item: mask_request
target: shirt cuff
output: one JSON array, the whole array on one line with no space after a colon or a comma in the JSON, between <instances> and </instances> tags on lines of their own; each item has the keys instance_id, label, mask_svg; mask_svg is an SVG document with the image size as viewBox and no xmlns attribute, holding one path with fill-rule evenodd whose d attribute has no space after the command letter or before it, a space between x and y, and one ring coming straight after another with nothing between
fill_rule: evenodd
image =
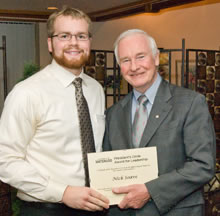
<instances>
[{"instance_id":1,"label":"shirt cuff","mask_svg":"<svg viewBox=\"0 0 220 216\"><path fill-rule=\"evenodd\" d=\"M59 183L54 181L49 181L48 185L45 192L45 200L47 200L49 202L61 202L63 197L64 192L66 188L69 185Z\"/></svg>"}]
</instances>

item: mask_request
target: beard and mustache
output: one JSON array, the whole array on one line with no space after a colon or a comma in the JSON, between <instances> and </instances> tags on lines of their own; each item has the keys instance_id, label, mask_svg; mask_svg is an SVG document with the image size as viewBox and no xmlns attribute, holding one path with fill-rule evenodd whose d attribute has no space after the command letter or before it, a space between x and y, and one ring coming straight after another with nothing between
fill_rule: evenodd
<instances>
[{"instance_id":1,"label":"beard and mustache","mask_svg":"<svg viewBox=\"0 0 220 216\"><path fill-rule=\"evenodd\" d=\"M53 46L52 49L52 55L56 62L60 65L66 68L71 69L80 69L87 63L89 58L89 54L87 54L81 49L77 46L73 46L75 47L69 47L63 50L62 55L59 56L55 54ZM67 51L72 49L71 48L77 49L80 52L82 52L82 54L79 59L67 59L64 54L66 50Z\"/></svg>"}]
</instances>

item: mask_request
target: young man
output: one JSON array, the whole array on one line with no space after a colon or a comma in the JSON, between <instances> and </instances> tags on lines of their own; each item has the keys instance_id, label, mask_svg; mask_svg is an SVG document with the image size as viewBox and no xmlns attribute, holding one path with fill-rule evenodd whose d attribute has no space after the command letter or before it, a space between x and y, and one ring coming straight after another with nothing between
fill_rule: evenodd
<instances>
[{"instance_id":1,"label":"young man","mask_svg":"<svg viewBox=\"0 0 220 216\"><path fill-rule=\"evenodd\" d=\"M42 215L52 216L61 215L102 215L102 210L108 208L108 199L99 193L85 186L86 182L86 166L84 162L83 150L81 145L83 138L80 119L78 116L82 110L78 106L77 96L79 88L86 99L90 117L93 132L90 137L94 142L96 151L100 151L104 132L104 95L102 86L96 81L83 73L83 67L88 59L90 52L91 38L89 30L90 20L88 16L79 10L71 8L66 8L59 12L56 12L49 17L47 25L48 31L48 48L53 57L52 63L45 68L28 79L16 85L6 100L0 123L0 179L18 189L18 196L22 201L21 215L29 215L33 216ZM82 88L74 84L76 79L82 83Z\"/></svg>"},{"instance_id":2,"label":"young man","mask_svg":"<svg viewBox=\"0 0 220 216\"><path fill-rule=\"evenodd\" d=\"M159 63L159 53L154 39L145 32L137 29L133 29L125 32L120 35L116 41L115 46L115 52L116 58L120 66L122 75L133 87L133 91L111 108L107 110L106 117L107 123L103 149L107 151L112 150L149 147L156 146L157 150L158 166L158 178L149 182L113 188L113 192L117 194L126 194L124 198L118 206L114 206L110 208L109 215L116 216L131 215L146 216L157 216L162 215L171 216L199 216L203 215L203 206L204 202L202 194L202 187L206 183L213 177L215 169L215 135L213 125L204 96L193 91L172 85L161 78L157 71ZM144 98L145 102L139 104L139 98ZM144 118L147 122L143 125ZM138 112L140 118L137 120ZM139 126L138 131L136 126Z\"/></svg>"}]
</instances>

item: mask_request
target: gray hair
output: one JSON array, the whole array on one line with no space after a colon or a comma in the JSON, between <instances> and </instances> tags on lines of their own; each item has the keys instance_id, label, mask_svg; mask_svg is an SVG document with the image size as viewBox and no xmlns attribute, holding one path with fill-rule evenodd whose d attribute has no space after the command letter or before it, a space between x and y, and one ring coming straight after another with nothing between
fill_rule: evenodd
<instances>
[{"instance_id":1,"label":"gray hair","mask_svg":"<svg viewBox=\"0 0 220 216\"><path fill-rule=\"evenodd\" d=\"M119 65L118 49L118 45L120 41L121 40L126 37L131 35L138 34L142 34L147 37L145 38L149 41L153 56L156 57L156 56L158 52L157 44L156 43L154 39L154 38L149 35L144 31L139 29L132 29L128 30L120 34L116 40L114 44L114 51L116 59Z\"/></svg>"}]
</instances>

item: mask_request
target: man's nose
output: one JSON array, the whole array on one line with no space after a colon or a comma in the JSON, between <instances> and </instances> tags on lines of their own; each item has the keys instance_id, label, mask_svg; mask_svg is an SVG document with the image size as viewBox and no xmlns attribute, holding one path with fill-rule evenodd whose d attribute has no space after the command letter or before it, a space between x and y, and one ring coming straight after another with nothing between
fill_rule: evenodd
<instances>
[{"instance_id":1,"label":"man's nose","mask_svg":"<svg viewBox=\"0 0 220 216\"><path fill-rule=\"evenodd\" d=\"M68 41L72 44L77 44L78 42L76 35L72 35L71 39Z\"/></svg>"},{"instance_id":2,"label":"man's nose","mask_svg":"<svg viewBox=\"0 0 220 216\"><path fill-rule=\"evenodd\" d=\"M134 60L132 60L131 63L131 69L132 71L136 71L139 67L136 61Z\"/></svg>"}]
</instances>

